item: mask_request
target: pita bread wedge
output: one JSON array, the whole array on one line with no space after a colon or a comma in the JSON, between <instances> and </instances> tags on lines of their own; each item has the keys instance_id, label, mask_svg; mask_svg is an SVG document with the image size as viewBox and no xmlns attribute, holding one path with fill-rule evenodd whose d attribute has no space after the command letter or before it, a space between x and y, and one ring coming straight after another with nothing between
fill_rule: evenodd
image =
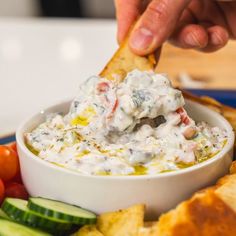
<instances>
[{"instance_id":1,"label":"pita bread wedge","mask_svg":"<svg viewBox=\"0 0 236 236\"><path fill-rule=\"evenodd\" d=\"M219 181L219 185L215 191L215 194L222 200L236 213L236 174L232 174L232 175L227 176ZM236 228L236 225L235 226Z\"/></svg>"},{"instance_id":2,"label":"pita bread wedge","mask_svg":"<svg viewBox=\"0 0 236 236\"><path fill-rule=\"evenodd\" d=\"M177 208L161 216L158 225L158 231L157 235L166 236L199 236L197 235L206 236L231 236L236 235L236 173L222 178L218 181L217 185L199 192L195 194L192 198L178 205Z\"/></svg>"},{"instance_id":3,"label":"pita bread wedge","mask_svg":"<svg viewBox=\"0 0 236 236\"><path fill-rule=\"evenodd\" d=\"M138 232L138 235L136 236L157 236L158 230L158 222L156 221L154 222L145 222L143 227L140 228Z\"/></svg>"},{"instance_id":4,"label":"pita bread wedge","mask_svg":"<svg viewBox=\"0 0 236 236\"><path fill-rule=\"evenodd\" d=\"M100 232L102 232L104 236L137 236L140 228L143 227L144 216L144 212L145 208L143 204L139 204L141 205L135 205L129 208L115 212L105 213L99 216L97 222L97 227Z\"/></svg>"},{"instance_id":5,"label":"pita bread wedge","mask_svg":"<svg viewBox=\"0 0 236 236\"><path fill-rule=\"evenodd\" d=\"M236 161L234 161L231 166L230 169L230 174L236 174Z\"/></svg>"},{"instance_id":6,"label":"pita bread wedge","mask_svg":"<svg viewBox=\"0 0 236 236\"><path fill-rule=\"evenodd\" d=\"M82 229L81 227L79 231L72 235L73 236L104 236L101 232L100 233L96 227L96 225L86 225L82 227Z\"/></svg>"},{"instance_id":7,"label":"pita bread wedge","mask_svg":"<svg viewBox=\"0 0 236 236\"><path fill-rule=\"evenodd\" d=\"M155 66L156 66L156 62L154 54L151 54L147 56L139 56L133 53L129 47L128 42L128 36L123 43L120 46L111 59L99 75L102 77L107 77L105 78L118 81L122 81L125 77L127 73L135 69L138 69L142 71L154 70Z\"/></svg>"}]
</instances>

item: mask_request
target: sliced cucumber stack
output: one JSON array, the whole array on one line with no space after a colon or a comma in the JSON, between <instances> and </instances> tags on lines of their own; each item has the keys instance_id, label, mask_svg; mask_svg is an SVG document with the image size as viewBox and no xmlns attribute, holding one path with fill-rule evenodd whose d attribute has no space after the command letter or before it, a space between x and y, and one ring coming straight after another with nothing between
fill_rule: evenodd
<instances>
[{"instance_id":1,"label":"sliced cucumber stack","mask_svg":"<svg viewBox=\"0 0 236 236\"><path fill-rule=\"evenodd\" d=\"M96 221L96 215L93 213L84 209L71 205L66 204L58 201L41 198L30 198L28 203L28 207L31 211L36 212L45 216L54 218L59 220L63 220L71 223L80 225L89 224L94 224Z\"/></svg>"},{"instance_id":2,"label":"sliced cucumber stack","mask_svg":"<svg viewBox=\"0 0 236 236\"><path fill-rule=\"evenodd\" d=\"M31 236L40 235L51 235L35 230L34 234L31 232L33 227L49 232L56 235L64 235L78 225L92 224L96 222L96 215L93 213L84 209L58 201L40 198L30 198L29 201L13 198L6 198L2 205L2 209L0 209L0 236L24 236L33 235ZM1 224L5 223L3 222L7 222L6 227L2 228ZM18 223L24 224L24 226L19 225ZM30 225L30 228L26 227ZM20 230L21 226L23 230Z\"/></svg>"},{"instance_id":3,"label":"sliced cucumber stack","mask_svg":"<svg viewBox=\"0 0 236 236\"><path fill-rule=\"evenodd\" d=\"M57 219L39 214L32 211L27 207L28 203L29 202L24 200L11 198L6 198L4 202L3 201L2 209L9 217L18 222L26 225L42 229L50 232L54 232L70 230L72 225L72 224L60 219Z\"/></svg>"},{"instance_id":4,"label":"sliced cucumber stack","mask_svg":"<svg viewBox=\"0 0 236 236\"><path fill-rule=\"evenodd\" d=\"M9 221L4 219L0 219L0 236L51 236L51 234L45 233L38 230L33 229L19 224L14 222Z\"/></svg>"}]
</instances>

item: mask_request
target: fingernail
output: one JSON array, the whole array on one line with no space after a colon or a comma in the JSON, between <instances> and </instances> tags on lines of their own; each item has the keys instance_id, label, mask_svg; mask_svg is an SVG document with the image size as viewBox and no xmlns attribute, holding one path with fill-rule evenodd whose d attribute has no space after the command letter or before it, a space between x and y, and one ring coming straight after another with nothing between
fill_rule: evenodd
<instances>
[{"instance_id":1,"label":"fingernail","mask_svg":"<svg viewBox=\"0 0 236 236\"><path fill-rule=\"evenodd\" d=\"M210 35L211 39L211 42L212 44L217 46L220 45L218 46L222 45L225 45L227 41L227 39L225 39L222 37L217 33L211 33L211 37Z\"/></svg>"},{"instance_id":2,"label":"fingernail","mask_svg":"<svg viewBox=\"0 0 236 236\"><path fill-rule=\"evenodd\" d=\"M202 47L201 43L200 42L196 36L194 35L196 34L190 33L186 35L184 39L185 43L190 46L195 47Z\"/></svg>"},{"instance_id":3,"label":"fingernail","mask_svg":"<svg viewBox=\"0 0 236 236\"><path fill-rule=\"evenodd\" d=\"M137 50L144 50L148 48L151 44L153 40L153 36L152 32L148 29L143 27L142 28L138 28L131 36L130 43L132 48L133 48Z\"/></svg>"}]
</instances>

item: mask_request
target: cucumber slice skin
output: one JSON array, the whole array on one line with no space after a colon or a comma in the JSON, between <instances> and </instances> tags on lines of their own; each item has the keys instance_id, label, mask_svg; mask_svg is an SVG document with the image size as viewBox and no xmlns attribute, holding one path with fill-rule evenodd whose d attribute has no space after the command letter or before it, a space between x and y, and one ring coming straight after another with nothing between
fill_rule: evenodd
<instances>
[{"instance_id":1,"label":"cucumber slice skin","mask_svg":"<svg viewBox=\"0 0 236 236\"><path fill-rule=\"evenodd\" d=\"M11 219L0 207L0 219L2 219L11 220Z\"/></svg>"},{"instance_id":2,"label":"cucumber slice skin","mask_svg":"<svg viewBox=\"0 0 236 236\"><path fill-rule=\"evenodd\" d=\"M2 205L3 210L9 217L17 222L24 224L28 226L34 227L53 233L61 231L66 231L71 229L72 225L67 222L62 221L60 220L49 218L39 214L33 212L27 209L27 206L25 209L21 209L14 204L16 200L19 201L19 200L20 199L16 199L6 198ZM20 202L24 203L26 207L28 203L24 200L20 200Z\"/></svg>"},{"instance_id":3,"label":"cucumber slice skin","mask_svg":"<svg viewBox=\"0 0 236 236\"><path fill-rule=\"evenodd\" d=\"M95 224L97 219L95 214L87 210L71 205L58 201L43 198L37 197L39 198L29 198L28 204L28 208L32 211L50 217L67 221L76 225ZM44 202L48 204L51 202L61 205L65 208L67 204L70 208L71 207L77 208L78 212L82 211L83 216L81 216L65 213L62 212L57 209L51 209L44 207ZM84 216L87 212L88 216L86 217Z\"/></svg>"},{"instance_id":4,"label":"cucumber slice skin","mask_svg":"<svg viewBox=\"0 0 236 236\"><path fill-rule=\"evenodd\" d=\"M52 236L51 234L47 233L34 229L30 228L26 226L24 226L14 222L6 220L7 219L0 219L0 236L37 236Z\"/></svg>"}]
</instances>

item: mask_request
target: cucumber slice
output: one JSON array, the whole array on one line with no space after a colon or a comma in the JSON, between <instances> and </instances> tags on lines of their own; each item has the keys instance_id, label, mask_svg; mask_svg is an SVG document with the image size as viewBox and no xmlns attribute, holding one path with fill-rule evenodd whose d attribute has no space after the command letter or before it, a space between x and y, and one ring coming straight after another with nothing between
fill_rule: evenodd
<instances>
[{"instance_id":1,"label":"cucumber slice","mask_svg":"<svg viewBox=\"0 0 236 236\"><path fill-rule=\"evenodd\" d=\"M66 221L49 217L44 216L40 214L30 211L27 206L28 202L24 200L11 198L6 198L2 205L2 208L5 213L12 219L20 223L30 226L42 229L43 230L50 232L54 232L70 230L72 225Z\"/></svg>"},{"instance_id":2,"label":"cucumber slice","mask_svg":"<svg viewBox=\"0 0 236 236\"><path fill-rule=\"evenodd\" d=\"M49 217L51 217L73 223L74 224L82 225L87 224L94 224L96 221L96 215L93 213L87 210L71 205L58 201L41 198L30 198L28 203L28 207L31 211L39 213Z\"/></svg>"},{"instance_id":3,"label":"cucumber slice","mask_svg":"<svg viewBox=\"0 0 236 236\"><path fill-rule=\"evenodd\" d=\"M0 207L0 219L2 219L11 220L11 219Z\"/></svg>"},{"instance_id":4,"label":"cucumber slice","mask_svg":"<svg viewBox=\"0 0 236 236\"><path fill-rule=\"evenodd\" d=\"M4 219L0 219L0 236L51 236L51 234L45 233L41 231L30 228L19 224L14 222L9 221Z\"/></svg>"}]
</instances>

